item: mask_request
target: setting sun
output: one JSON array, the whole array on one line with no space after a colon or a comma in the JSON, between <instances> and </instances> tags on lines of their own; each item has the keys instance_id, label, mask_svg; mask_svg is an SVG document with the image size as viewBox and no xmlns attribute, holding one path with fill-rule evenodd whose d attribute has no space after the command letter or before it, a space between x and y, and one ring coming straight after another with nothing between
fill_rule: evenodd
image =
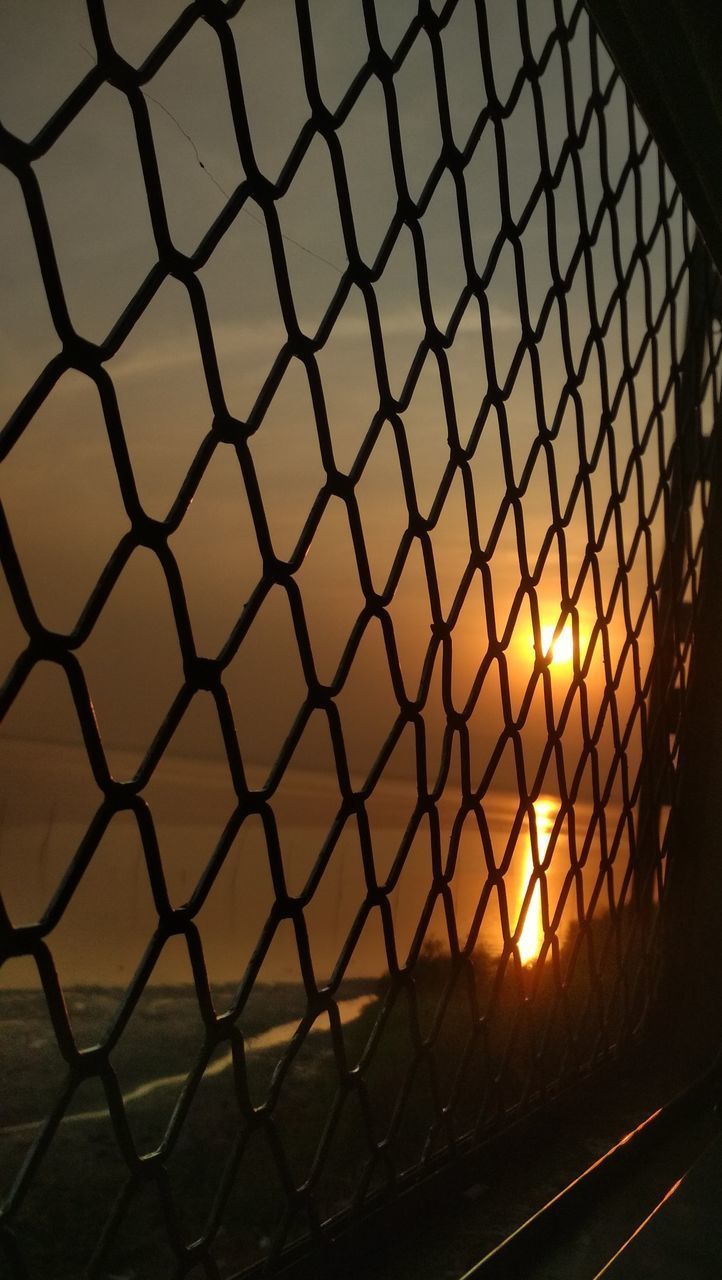
<instances>
[{"instance_id":1,"label":"setting sun","mask_svg":"<svg viewBox=\"0 0 722 1280\"><path fill-rule=\"evenodd\" d=\"M554 638L556 627L554 623L541 626L541 642L543 656L550 662L556 664L571 663L574 655L574 644L571 624L569 620L558 635Z\"/></svg>"}]
</instances>

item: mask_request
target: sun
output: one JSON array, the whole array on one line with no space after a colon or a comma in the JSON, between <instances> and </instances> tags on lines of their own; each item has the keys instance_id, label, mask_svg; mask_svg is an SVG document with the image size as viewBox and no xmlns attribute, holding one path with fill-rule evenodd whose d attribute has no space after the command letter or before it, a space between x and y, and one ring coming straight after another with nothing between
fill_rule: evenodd
<instances>
[{"instance_id":1,"label":"sun","mask_svg":"<svg viewBox=\"0 0 722 1280\"><path fill-rule=\"evenodd\" d=\"M574 651L574 643L571 623L568 621L556 637L554 635L556 628L555 624L549 624L541 626L541 641L542 653L545 659L556 666L563 664L569 664L573 661Z\"/></svg>"}]
</instances>

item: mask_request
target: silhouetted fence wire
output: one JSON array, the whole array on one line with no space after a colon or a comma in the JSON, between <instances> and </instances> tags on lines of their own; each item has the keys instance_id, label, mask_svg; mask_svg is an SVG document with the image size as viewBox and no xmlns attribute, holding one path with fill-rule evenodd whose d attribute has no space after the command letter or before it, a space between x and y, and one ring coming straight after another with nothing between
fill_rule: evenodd
<instances>
[{"instance_id":1,"label":"silhouetted fence wire","mask_svg":"<svg viewBox=\"0 0 722 1280\"><path fill-rule=\"evenodd\" d=\"M259 165L238 54L245 4L189 3L137 68L117 53L103 0L88 0L92 66L33 138L0 132L3 163L19 185L59 348L15 407L1 438L10 459L69 370L96 385L128 529L113 549L70 631L45 626L9 524L3 524L2 556L13 608L27 638L4 683L3 708L13 711L35 671L51 663L66 679L100 803L46 908L31 922L0 915L3 957L34 961L49 1035L63 1062L52 1106L9 1127L1 1246L11 1275L39 1274L57 1248L53 1273L221 1276L270 1265L300 1240L313 1249L332 1224L465 1153L540 1101L642 1038L658 984L668 858L667 818L674 801L719 403L720 349L713 273L674 184L580 3L517 4L518 41L497 89L499 5L420 2L393 48L371 0L358 5L368 49L336 107L327 106L317 68L316 6L297 0L294 20L309 111L275 181ZM155 246L155 261L101 342L88 339L74 322L37 167L107 85L128 103ZM213 417L165 519L145 510L110 365L168 279L186 290ZM95 717L81 652L139 547L156 558L168 589L184 679L132 777L115 777ZM157 923L135 974L92 1046L79 1044L54 958L54 937L117 814L136 822ZM236 806L195 889L177 906L145 793L197 694L213 699ZM241 470L260 572L218 652L199 648L173 543L212 460L233 454ZM232 413L201 273L242 215L263 228L285 333L247 416ZM126 1031L169 939L187 945L198 1035L177 1070L184 1077L153 1141L137 1131L116 1065ZM291 364L306 376L324 476L291 555L280 556L253 446ZM213 999L197 917L237 838L253 818L262 823L274 900L224 1009ZM258 783L252 733L226 687L266 602L284 592L306 694L278 753ZM243 177L223 183L152 81L199 27L216 41ZM299 573L331 501L343 504L362 600L332 678L322 680ZM321 716L333 751L337 808L301 892L288 890L288 849L273 805L306 730ZM375 407L352 461L340 463L320 359L351 296L361 301L373 362ZM370 83L380 88L379 146L388 147L397 199L375 254L365 253L341 132ZM174 244L151 116L154 102L180 129L224 201L192 252ZM293 928L303 1009L278 1019L296 1026L260 1085L250 1017L272 943L286 921ZM370 634L380 637L394 714L376 762L360 777L339 705ZM315 144L326 148L345 259L337 262L284 230L278 208ZM314 966L312 903L344 831L356 831L364 886L330 974ZM389 423L407 509L385 582L373 573L361 485L385 425ZM418 291L419 339L397 380L388 370L388 320L377 291L402 237L409 236ZM429 63L439 142L423 181L409 188L408 119L399 110L398 79L421 48ZM401 740L412 743L414 802L403 833L382 875L372 805ZM445 461L430 504L419 503L420 466L407 419L425 368L438 377ZM472 14L485 102L462 140L448 90L454 67L447 35L460 13ZM420 554L430 625L416 682L405 668L393 603L413 555ZM427 212L448 182L463 282L441 324ZM385 951L363 1012L344 1027L338 1011L359 939L374 927ZM339 273L319 324L305 324L288 264L296 251ZM400 883L420 832L429 833L426 884L408 951L397 945ZM57 1158L66 1191L52 1240L38 1245L34 1193ZM112 1186L88 1164L78 1089L91 1083L104 1128L99 1158L113 1171ZM468 332L479 387L470 428L461 430L453 356ZM538 160L521 199L506 139L523 109ZM469 652L454 647L465 606L478 609L480 639L463 699L453 683ZM513 769L516 813L501 843L487 814ZM459 871L470 823L475 834L479 892L469 905ZM479 183L498 193L497 223L480 233L473 216ZM452 554L435 533L462 495ZM437 680L444 732L437 762L430 745ZM150 652L156 641L140 599L132 624ZM510 886L522 844L530 860L518 902ZM4 1001L22 1019L22 996L8 977ZM485 462L490 437L499 451L498 473ZM490 916L498 921L498 948L485 931Z\"/></svg>"}]
</instances>

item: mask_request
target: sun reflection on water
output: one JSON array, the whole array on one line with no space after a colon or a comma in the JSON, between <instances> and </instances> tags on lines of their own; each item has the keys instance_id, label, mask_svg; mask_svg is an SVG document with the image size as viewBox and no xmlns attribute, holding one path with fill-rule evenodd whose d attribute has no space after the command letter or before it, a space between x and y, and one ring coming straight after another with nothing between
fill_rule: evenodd
<instances>
[{"instance_id":1,"label":"sun reflection on water","mask_svg":"<svg viewBox=\"0 0 722 1280\"><path fill-rule=\"evenodd\" d=\"M544 937L540 883L537 879L526 913L521 932L518 939L517 948L522 964L526 965L537 959ZM539 797L533 805L539 863L545 858L557 809L557 805L553 799L546 797ZM517 911L520 915L534 871L534 864L531 837L529 837L526 844L524 864L521 877Z\"/></svg>"}]
</instances>

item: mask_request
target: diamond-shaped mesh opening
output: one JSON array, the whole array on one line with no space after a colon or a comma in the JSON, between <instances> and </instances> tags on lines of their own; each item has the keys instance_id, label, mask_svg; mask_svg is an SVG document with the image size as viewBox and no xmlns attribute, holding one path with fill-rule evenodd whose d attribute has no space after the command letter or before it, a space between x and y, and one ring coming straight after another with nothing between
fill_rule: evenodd
<instances>
[{"instance_id":1,"label":"diamond-shaped mesh opening","mask_svg":"<svg viewBox=\"0 0 722 1280\"><path fill-rule=\"evenodd\" d=\"M3 775L0 947L3 1235L11 1275L228 1276L283 1264L283 1251L459 1155L642 1038L659 983L675 808L720 399L719 293L682 198L581 3L496 1L160 3L142 14L112 0L95 0L68 20L19 8L5 33L11 54L0 94L5 308L3 587Z\"/></svg>"}]
</instances>

